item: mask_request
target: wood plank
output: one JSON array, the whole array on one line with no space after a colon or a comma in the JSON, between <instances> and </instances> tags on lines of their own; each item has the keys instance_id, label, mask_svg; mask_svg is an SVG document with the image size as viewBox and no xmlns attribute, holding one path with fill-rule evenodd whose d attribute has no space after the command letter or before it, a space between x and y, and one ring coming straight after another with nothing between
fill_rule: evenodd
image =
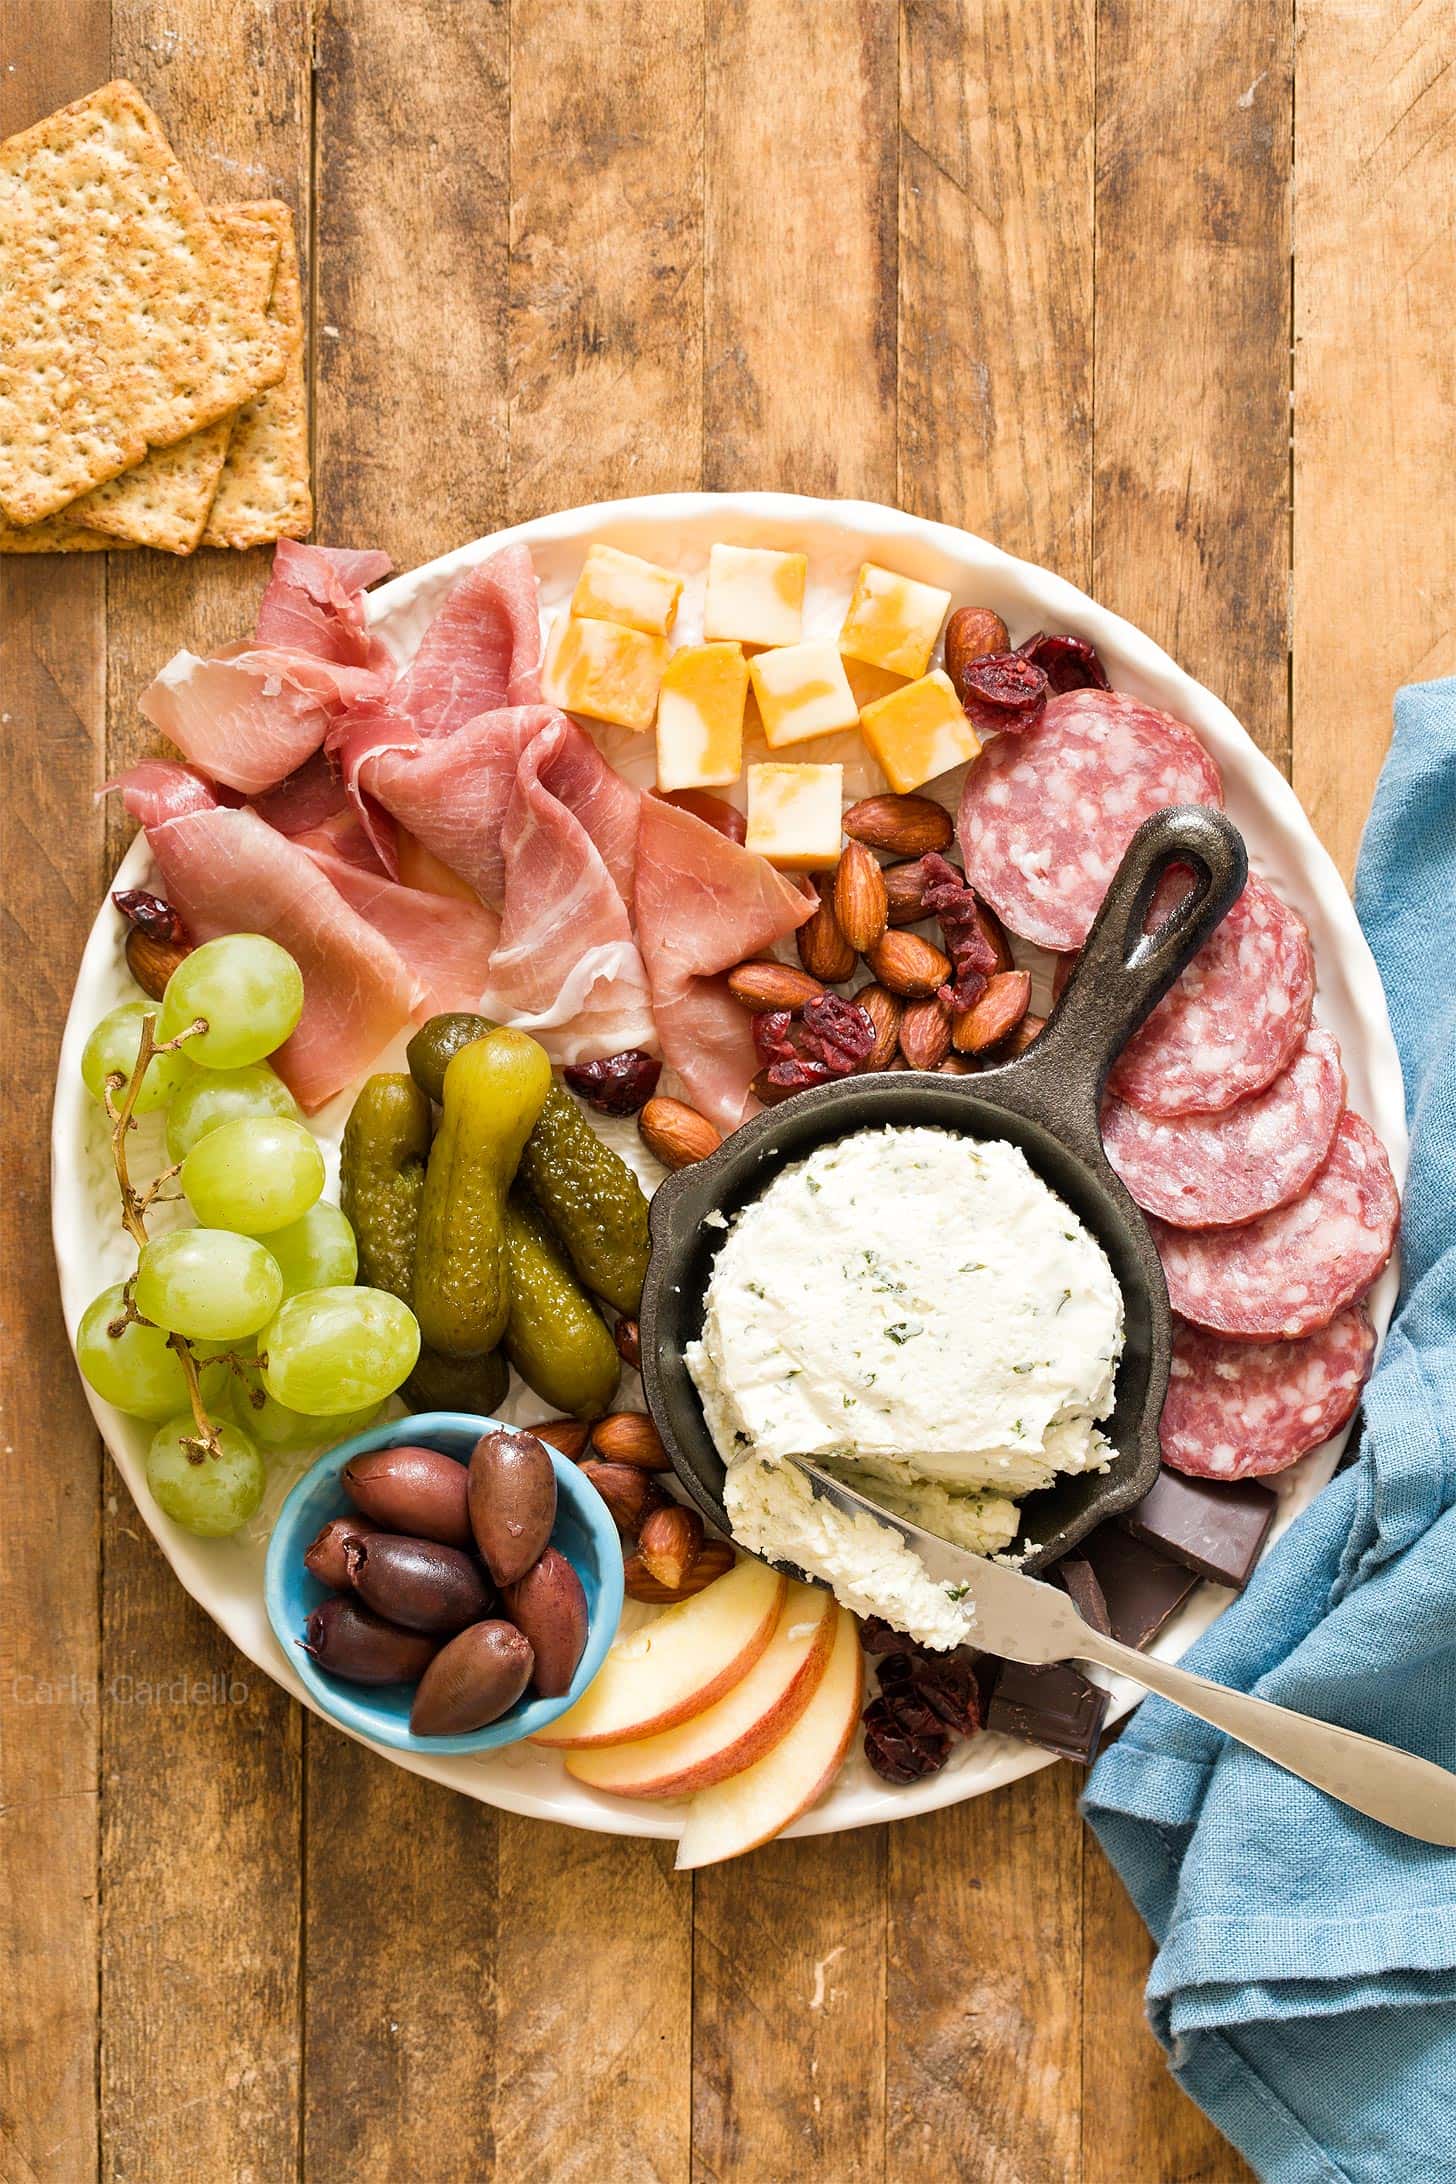
<instances>
[{"instance_id":1,"label":"wood plank","mask_svg":"<svg viewBox=\"0 0 1456 2184\"><path fill-rule=\"evenodd\" d=\"M106 2164L118 2173L154 2178L291 2174L298 2163L300 1728L298 1710L191 1605L144 1529L116 1473L108 1471L103 1596L106 1665L101 2092ZM113 0L113 65L143 87L208 201L277 194L294 204L307 248L309 10L306 0L253 0L221 17L202 0L176 0L163 39L150 0ZM136 711L136 692L180 643L205 651L247 629L266 573L267 556L201 553L186 560L142 552L111 557L108 764L114 773L149 746L152 733ZM114 799L108 809L108 845L115 856L132 830Z\"/></svg>"},{"instance_id":2,"label":"wood plank","mask_svg":"<svg viewBox=\"0 0 1456 2184\"><path fill-rule=\"evenodd\" d=\"M1456 666L1456 514L1449 487L1456 450L1456 383L1446 303L1456 279L1456 243L1441 212L1456 181L1456 96L1449 10L1436 6L1397 7L1388 0L1301 0L1296 92L1294 512L1294 786L1347 878L1389 734L1392 695L1399 685L1450 673Z\"/></svg>"},{"instance_id":3,"label":"wood plank","mask_svg":"<svg viewBox=\"0 0 1456 2184\"><path fill-rule=\"evenodd\" d=\"M893 500L895 492L895 224L896 10L878 0L850 9L785 10L770 0L731 0L708 11L706 54L704 484L721 488L756 486ZM745 2183L799 2172L849 2181L881 2175L884 2125L884 1841L880 1830L776 1845L697 1877L694 1997L694 2175Z\"/></svg>"},{"instance_id":4,"label":"wood plank","mask_svg":"<svg viewBox=\"0 0 1456 2184\"><path fill-rule=\"evenodd\" d=\"M320 6L316 54L315 433L319 537L329 542L383 547L405 568L500 522L505 508L506 22L504 8L443 10L425 0ZM307 1726L304 2175L319 2178L470 2180L492 2173L498 1870L495 1814L413 1776L312 1720Z\"/></svg>"},{"instance_id":5,"label":"wood plank","mask_svg":"<svg viewBox=\"0 0 1456 2184\"><path fill-rule=\"evenodd\" d=\"M590 501L697 484L700 459L702 352L701 269L702 11L696 0L652 0L627 14L607 0L514 0L512 14L509 520ZM674 2180L688 2176L692 1993L691 1881L673 1875L670 1845L576 1833L505 1814L499 1818L497 2150L503 2173L555 2184L604 2178Z\"/></svg>"},{"instance_id":6,"label":"wood plank","mask_svg":"<svg viewBox=\"0 0 1456 2184\"><path fill-rule=\"evenodd\" d=\"M0 2041L0 2175L21 2180L91 2178L97 2173L96 2033L99 1716L99 1447L64 1334L51 1264L46 1148L57 1052L74 973L103 877L101 823L90 807L104 761L105 564L99 555L0 559L0 865L6 876L0 997L0 1131L24 1156L9 1160L0 1223L0 1306L7 1352L0 1397L6 1520L0 1540L0 1981L8 2036ZM0 0L0 138L25 127L106 77L109 27L106 0L56 0L48 38L38 38L30 0Z\"/></svg>"},{"instance_id":7,"label":"wood plank","mask_svg":"<svg viewBox=\"0 0 1456 2184\"><path fill-rule=\"evenodd\" d=\"M1114 0L1099 10L1097 126L1096 465L1094 590L1101 601L1135 620L1226 701L1274 761L1288 770L1288 486L1289 200L1292 9L1281 0L1193 0L1173 13L1153 0Z\"/></svg>"},{"instance_id":8,"label":"wood plank","mask_svg":"<svg viewBox=\"0 0 1456 2184\"><path fill-rule=\"evenodd\" d=\"M903 14L900 84L900 499L917 513L984 532L998 544L1087 584L1092 537L1093 0L910 0ZM887 2176L902 2184L949 2170L968 2179L1071 2179L1079 2174L1081 2097L1079 1777L1059 1766L995 1795L893 1828L888 1845ZM1024 85L1055 82L1056 97L1027 100Z\"/></svg>"}]
</instances>

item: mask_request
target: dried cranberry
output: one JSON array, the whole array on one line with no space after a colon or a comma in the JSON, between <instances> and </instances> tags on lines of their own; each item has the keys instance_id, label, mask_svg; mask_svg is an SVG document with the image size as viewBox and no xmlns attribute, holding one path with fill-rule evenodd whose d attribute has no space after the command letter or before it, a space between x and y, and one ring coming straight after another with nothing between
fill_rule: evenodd
<instances>
[{"instance_id":1,"label":"dried cranberry","mask_svg":"<svg viewBox=\"0 0 1456 2184\"><path fill-rule=\"evenodd\" d=\"M862 1627L862 1642L867 1652L881 1656L878 1665L879 1696L864 1710L864 1750L871 1766L886 1779L900 1783L921 1779L943 1767L956 1738L972 1736L983 1726L975 1658L967 1649L951 1654L933 1652L874 1617Z\"/></svg>"},{"instance_id":2,"label":"dried cranberry","mask_svg":"<svg viewBox=\"0 0 1456 2184\"><path fill-rule=\"evenodd\" d=\"M883 1696L870 1703L863 1717L865 1756L876 1773L892 1783L907 1784L938 1772L948 1759L952 1741L949 1732L928 1707L915 1701L891 1701Z\"/></svg>"},{"instance_id":3,"label":"dried cranberry","mask_svg":"<svg viewBox=\"0 0 1456 2184\"><path fill-rule=\"evenodd\" d=\"M764 1067L764 1092L787 1095L861 1070L875 1044L875 1028L865 1009L830 992L807 1001L797 1022L788 1010L767 1011L753 1018L753 1035L756 1051Z\"/></svg>"},{"instance_id":4,"label":"dried cranberry","mask_svg":"<svg viewBox=\"0 0 1456 2184\"><path fill-rule=\"evenodd\" d=\"M999 968L1000 958L988 924L973 891L961 873L937 852L929 853L920 861L923 875L922 902L925 914L936 919L955 972L955 984L942 990L942 997L954 1011L961 1012L973 1007L984 992L992 974Z\"/></svg>"},{"instance_id":5,"label":"dried cranberry","mask_svg":"<svg viewBox=\"0 0 1456 2184\"><path fill-rule=\"evenodd\" d=\"M112 897L113 903L131 927L154 940L190 947L192 937L178 911L164 900L144 890L116 890Z\"/></svg>"},{"instance_id":6,"label":"dried cranberry","mask_svg":"<svg viewBox=\"0 0 1456 2184\"><path fill-rule=\"evenodd\" d=\"M602 1059L566 1066L563 1073L567 1085L597 1111L610 1116L624 1116L638 1112L653 1094L661 1073L661 1061L635 1049Z\"/></svg>"},{"instance_id":7,"label":"dried cranberry","mask_svg":"<svg viewBox=\"0 0 1456 2184\"><path fill-rule=\"evenodd\" d=\"M1111 686L1096 650L1087 640L1071 635L1037 633L1017 648L1019 654L1043 669L1052 692L1056 694L1087 686L1107 691Z\"/></svg>"},{"instance_id":8,"label":"dried cranberry","mask_svg":"<svg viewBox=\"0 0 1456 2184\"><path fill-rule=\"evenodd\" d=\"M1045 705L1049 686L1047 673L1037 663L1016 651L985 656L962 664L956 692L972 725L992 733L1021 732L1033 725Z\"/></svg>"}]
</instances>

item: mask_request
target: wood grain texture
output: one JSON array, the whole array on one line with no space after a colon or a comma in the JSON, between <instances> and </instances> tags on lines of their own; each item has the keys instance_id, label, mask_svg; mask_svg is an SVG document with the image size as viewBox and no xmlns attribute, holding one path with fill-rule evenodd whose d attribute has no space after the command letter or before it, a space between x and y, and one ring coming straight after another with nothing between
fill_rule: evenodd
<instances>
[{"instance_id":1,"label":"wood grain texture","mask_svg":"<svg viewBox=\"0 0 1456 2184\"><path fill-rule=\"evenodd\" d=\"M46 1148L54 1070L70 987L102 877L102 826L90 803L104 766L106 568L101 555L0 563L0 1126L7 1155L0 1207L0 1315L6 1350L0 1381L0 1473L7 1519L0 1531L0 1987L0 2174L15 2184L97 2175L96 2043L99 1714L99 1445L71 1362L50 1260ZM26 126L107 73L108 18L105 0L58 0L52 37L37 38L29 0L0 0L0 138Z\"/></svg>"},{"instance_id":2,"label":"wood grain texture","mask_svg":"<svg viewBox=\"0 0 1456 2184\"><path fill-rule=\"evenodd\" d=\"M102 1599L107 1677L103 1712L102 1965L101 2099L106 2157L114 2176L154 2184L188 2176L279 2176L295 2168L299 2142L300 1714L184 1597L115 1473L108 1466ZM221 16L202 0L174 0L164 29L148 0L112 0L113 66L141 83L206 198L278 194L296 207L306 248L310 125L307 0L245 0ZM266 556L199 554L186 561L143 553L111 557L107 765L114 774L156 741L136 707L137 692L180 643L204 653L248 629L267 570ZM108 851L114 860L133 830L115 798L107 806Z\"/></svg>"},{"instance_id":3,"label":"wood grain texture","mask_svg":"<svg viewBox=\"0 0 1456 2184\"><path fill-rule=\"evenodd\" d=\"M911 511L970 529L1085 584L1090 568L1093 333L1093 0L905 0L900 53L899 460L901 503ZM1026 98L1025 85L1055 82L1054 98Z\"/></svg>"},{"instance_id":4,"label":"wood grain texture","mask_svg":"<svg viewBox=\"0 0 1456 2184\"><path fill-rule=\"evenodd\" d=\"M1442 212L1456 181L1456 81L1453 76L1450 9L1433 0L1407 7L1384 0L1301 0L1296 93L1294 511L1294 786L1348 879L1390 728L1391 701L1398 685L1450 673L1456 666L1456 506L1449 488L1456 451L1456 360L1450 336L1450 298L1456 285L1456 241Z\"/></svg>"},{"instance_id":5,"label":"wood grain texture","mask_svg":"<svg viewBox=\"0 0 1456 2184\"><path fill-rule=\"evenodd\" d=\"M1261 0L1191 0L1173 12L1154 0L1103 0L1098 16L1096 347L1094 593L1104 603L1129 616L1226 701L1273 760L1288 771L1288 496L1289 190L1292 9Z\"/></svg>"}]
</instances>

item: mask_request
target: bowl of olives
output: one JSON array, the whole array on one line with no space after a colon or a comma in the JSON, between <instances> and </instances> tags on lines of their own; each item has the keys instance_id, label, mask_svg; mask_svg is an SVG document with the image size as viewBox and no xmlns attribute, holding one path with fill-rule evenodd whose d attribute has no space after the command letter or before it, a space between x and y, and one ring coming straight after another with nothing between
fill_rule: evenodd
<instances>
[{"instance_id":1,"label":"bowl of olives","mask_svg":"<svg viewBox=\"0 0 1456 2184\"><path fill-rule=\"evenodd\" d=\"M617 1527L598 1491L573 1463L526 1430L464 1412L411 1415L364 1431L318 1459L289 1493L269 1539L265 1600L272 1628L323 1713L364 1738L402 1750L458 1753L491 1751L529 1737L570 1707L596 1675L621 1619L624 1566Z\"/></svg>"}]
</instances>

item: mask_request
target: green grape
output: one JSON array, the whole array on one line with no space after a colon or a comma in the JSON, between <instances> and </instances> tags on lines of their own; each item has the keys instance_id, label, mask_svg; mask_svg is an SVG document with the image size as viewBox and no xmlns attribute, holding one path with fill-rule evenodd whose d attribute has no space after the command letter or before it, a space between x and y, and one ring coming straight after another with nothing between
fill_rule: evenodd
<instances>
[{"instance_id":1,"label":"green grape","mask_svg":"<svg viewBox=\"0 0 1456 2184\"><path fill-rule=\"evenodd\" d=\"M267 1391L288 1408L317 1416L335 1417L378 1403L401 1384L413 1368L420 1348L419 1327L410 1309L386 1291L365 1287L330 1286L301 1293L285 1301L259 1341Z\"/></svg>"},{"instance_id":2,"label":"green grape","mask_svg":"<svg viewBox=\"0 0 1456 2184\"><path fill-rule=\"evenodd\" d=\"M321 1194L325 1177L323 1157L309 1130L301 1123L275 1117L243 1117L220 1124L197 1143L182 1162L180 1185L200 1223L260 1236L299 1221Z\"/></svg>"},{"instance_id":3,"label":"green grape","mask_svg":"<svg viewBox=\"0 0 1456 2184\"><path fill-rule=\"evenodd\" d=\"M268 1393L256 1368L247 1368L235 1379L230 1398L232 1413L254 1441L269 1454L337 1445L374 1422L381 1406L376 1402L356 1412L325 1417L306 1414L290 1409Z\"/></svg>"},{"instance_id":4,"label":"green grape","mask_svg":"<svg viewBox=\"0 0 1456 2184\"><path fill-rule=\"evenodd\" d=\"M216 1428L221 1454L200 1456L183 1444L196 1441L197 1429L190 1412L170 1419L154 1436L146 1462L147 1484L164 1513L193 1533L210 1537L229 1535L255 1513L262 1499L266 1476L262 1458L246 1433L226 1422Z\"/></svg>"},{"instance_id":5,"label":"green grape","mask_svg":"<svg viewBox=\"0 0 1456 2184\"><path fill-rule=\"evenodd\" d=\"M165 1235L146 1244L140 1254L134 1294L138 1312L154 1323L199 1341L231 1342L256 1333L275 1314L282 1297L282 1276L268 1250L254 1239L216 1228L196 1228Z\"/></svg>"},{"instance_id":6,"label":"green grape","mask_svg":"<svg viewBox=\"0 0 1456 2184\"><path fill-rule=\"evenodd\" d=\"M319 1199L299 1221L269 1233L267 1248L278 1263L283 1276L285 1297L319 1287L353 1284L358 1270L358 1253L352 1225L337 1206Z\"/></svg>"},{"instance_id":7,"label":"green grape","mask_svg":"<svg viewBox=\"0 0 1456 2184\"><path fill-rule=\"evenodd\" d=\"M208 1068L232 1070L259 1061L277 1049L296 1027L303 1007L303 980L294 958L273 941L259 934L235 934L206 943L186 956L169 979L162 1001L158 1032L165 1039L184 1033L195 1020L204 1019L208 1028L187 1040L188 1058Z\"/></svg>"},{"instance_id":8,"label":"green grape","mask_svg":"<svg viewBox=\"0 0 1456 2184\"><path fill-rule=\"evenodd\" d=\"M112 1010L96 1025L86 1043L81 1060L81 1076L93 1098L104 1105L107 1076L118 1073L129 1080L137 1060L144 1016L157 1013L142 1003L126 1003ZM148 1066L133 1112L144 1114L164 1106L174 1098L195 1074L188 1059L180 1051L156 1055ZM158 1025L156 1037L164 1037Z\"/></svg>"},{"instance_id":9,"label":"green grape","mask_svg":"<svg viewBox=\"0 0 1456 2184\"><path fill-rule=\"evenodd\" d=\"M129 1416L158 1421L171 1417L188 1404L188 1389L181 1361L160 1328L137 1321L130 1322L114 1337L107 1329L123 1317L126 1309L124 1284L118 1282L100 1293L85 1310L76 1337L77 1362L95 1392Z\"/></svg>"},{"instance_id":10,"label":"green grape","mask_svg":"<svg viewBox=\"0 0 1456 2184\"><path fill-rule=\"evenodd\" d=\"M168 1154L173 1163L182 1161L200 1139L223 1123L246 1116L274 1116L302 1123L303 1115L291 1092L269 1066L262 1062L231 1070L193 1069L169 1108L166 1129Z\"/></svg>"}]
</instances>

